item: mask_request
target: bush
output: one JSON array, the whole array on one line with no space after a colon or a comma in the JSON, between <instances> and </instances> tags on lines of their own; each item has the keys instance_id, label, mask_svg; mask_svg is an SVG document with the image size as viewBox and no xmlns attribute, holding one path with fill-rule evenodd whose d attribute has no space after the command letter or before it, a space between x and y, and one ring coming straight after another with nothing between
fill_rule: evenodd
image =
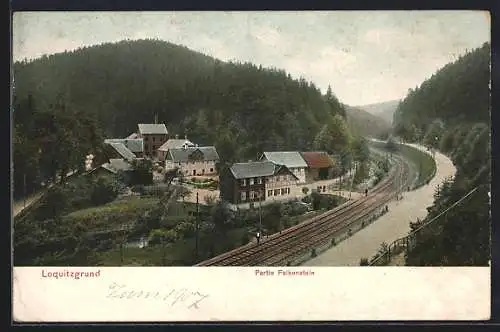
<instances>
[{"instance_id":1,"label":"bush","mask_svg":"<svg viewBox=\"0 0 500 332\"><path fill-rule=\"evenodd\" d=\"M360 264L358 265L363 266L369 266L369 262L367 258L361 258L360 260Z\"/></svg>"},{"instance_id":2,"label":"bush","mask_svg":"<svg viewBox=\"0 0 500 332\"><path fill-rule=\"evenodd\" d=\"M249 234L248 236L248 232L246 232L242 235L241 240L241 244L244 245L249 243L250 239Z\"/></svg>"},{"instance_id":3,"label":"bush","mask_svg":"<svg viewBox=\"0 0 500 332\"><path fill-rule=\"evenodd\" d=\"M112 201L116 198L118 194L117 190L112 182L105 178L101 177L96 182L92 189L91 200L92 204L97 205L102 205L108 203Z\"/></svg>"}]
</instances>

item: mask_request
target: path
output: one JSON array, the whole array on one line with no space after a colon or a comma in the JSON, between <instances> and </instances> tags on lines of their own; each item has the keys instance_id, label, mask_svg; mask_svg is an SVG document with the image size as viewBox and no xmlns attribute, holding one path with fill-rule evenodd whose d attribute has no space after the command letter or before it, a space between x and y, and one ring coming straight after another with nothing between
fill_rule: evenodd
<instances>
[{"instance_id":1,"label":"path","mask_svg":"<svg viewBox=\"0 0 500 332\"><path fill-rule=\"evenodd\" d=\"M27 197L26 196L26 200L22 199L17 200L12 203L13 209L13 217L17 216L20 212L27 208L41 197L45 191L45 189L42 189L32 194ZM77 174L77 170L74 170L67 173L66 177L69 178L73 175ZM49 184L47 188L49 188L53 186L53 184ZM60 177L58 177L58 180L60 180Z\"/></svg>"},{"instance_id":2,"label":"path","mask_svg":"<svg viewBox=\"0 0 500 332\"><path fill-rule=\"evenodd\" d=\"M407 235L410 230L409 223L414 221L418 218L423 219L427 214L426 208L432 205L434 200L433 195L437 186L442 183L445 178L455 175L456 170L449 158L440 153L436 152L435 157L437 169L435 177L431 180L429 184L411 192L405 192L403 200L399 201L393 201L388 204L389 212L371 224L335 246L303 264L307 266L359 266L360 258L371 258L378 250L382 242L390 243L397 239ZM413 144L406 144L408 145L426 151L425 149Z\"/></svg>"}]
</instances>

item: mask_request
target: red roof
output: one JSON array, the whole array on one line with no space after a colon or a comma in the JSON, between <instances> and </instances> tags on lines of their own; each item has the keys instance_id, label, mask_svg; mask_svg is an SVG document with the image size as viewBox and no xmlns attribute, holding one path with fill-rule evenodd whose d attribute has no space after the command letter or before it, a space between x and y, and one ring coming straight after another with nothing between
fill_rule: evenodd
<instances>
[{"instance_id":1,"label":"red roof","mask_svg":"<svg viewBox=\"0 0 500 332\"><path fill-rule=\"evenodd\" d=\"M313 168L315 169L322 168L326 168L333 167L334 166L332 161L326 152L301 152L302 156L309 168Z\"/></svg>"}]
</instances>

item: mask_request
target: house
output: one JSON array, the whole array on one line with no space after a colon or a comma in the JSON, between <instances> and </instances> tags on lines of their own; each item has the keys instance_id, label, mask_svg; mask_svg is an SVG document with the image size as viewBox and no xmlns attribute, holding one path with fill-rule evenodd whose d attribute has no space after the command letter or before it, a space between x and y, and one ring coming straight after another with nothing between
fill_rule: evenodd
<instances>
[{"instance_id":1,"label":"house","mask_svg":"<svg viewBox=\"0 0 500 332\"><path fill-rule=\"evenodd\" d=\"M144 150L143 139L137 138L127 138L123 139L107 139L103 142L106 144L115 143L121 143L137 157L140 158L143 156Z\"/></svg>"},{"instance_id":2,"label":"house","mask_svg":"<svg viewBox=\"0 0 500 332\"><path fill-rule=\"evenodd\" d=\"M94 176L109 175L117 175L121 172L127 176L134 170L130 163L122 159L110 159L109 162L104 164L89 171L87 174Z\"/></svg>"},{"instance_id":3,"label":"house","mask_svg":"<svg viewBox=\"0 0 500 332\"><path fill-rule=\"evenodd\" d=\"M332 177L333 172L334 164L332 160L326 152L321 151L319 152L302 152L301 154L306 163L308 167L306 170L306 182L308 183L320 180L324 180Z\"/></svg>"},{"instance_id":4,"label":"house","mask_svg":"<svg viewBox=\"0 0 500 332\"><path fill-rule=\"evenodd\" d=\"M129 135L126 139L135 139L139 138L139 135L137 133L133 133Z\"/></svg>"},{"instance_id":5,"label":"house","mask_svg":"<svg viewBox=\"0 0 500 332\"><path fill-rule=\"evenodd\" d=\"M272 176L267 177L265 181L265 200L267 201L284 200L296 197L296 188L300 180L287 166L283 165L279 165L275 164L275 170Z\"/></svg>"},{"instance_id":6,"label":"house","mask_svg":"<svg viewBox=\"0 0 500 332\"><path fill-rule=\"evenodd\" d=\"M275 164L269 161L256 161L258 162L236 163L229 167L224 168L219 175L221 196L223 200L235 205L247 203L252 203L265 199L265 178L272 176L275 171Z\"/></svg>"},{"instance_id":7,"label":"house","mask_svg":"<svg viewBox=\"0 0 500 332\"><path fill-rule=\"evenodd\" d=\"M118 142L106 142L105 140L105 153L108 159L124 159L130 162L135 159L138 157L123 144L124 143Z\"/></svg>"},{"instance_id":8,"label":"house","mask_svg":"<svg viewBox=\"0 0 500 332\"><path fill-rule=\"evenodd\" d=\"M177 134L174 139L170 139L166 141L163 145L158 148L158 158L162 161L166 159L167 152L171 149L178 149L190 147L195 147L194 143L187 139L186 135L184 139L179 139Z\"/></svg>"},{"instance_id":9,"label":"house","mask_svg":"<svg viewBox=\"0 0 500 332\"><path fill-rule=\"evenodd\" d=\"M157 158L157 151L168 139L168 132L165 124L138 124L138 138L143 138L144 150L144 156L147 156L151 158Z\"/></svg>"},{"instance_id":10,"label":"house","mask_svg":"<svg viewBox=\"0 0 500 332\"><path fill-rule=\"evenodd\" d=\"M291 194L291 186L296 185L298 179L285 165L278 165L272 162L265 160L242 163L236 163L229 167L223 169L219 177L221 194L222 198L232 204L238 205L249 203L251 208L255 202L262 201L282 200L293 197Z\"/></svg>"},{"instance_id":11,"label":"house","mask_svg":"<svg viewBox=\"0 0 500 332\"><path fill-rule=\"evenodd\" d=\"M172 169L176 167L181 171L184 176L202 176L217 175L216 165L219 161L219 156L214 146L207 146L203 147L185 147L170 149L167 152L165 162L165 169Z\"/></svg>"},{"instance_id":12,"label":"house","mask_svg":"<svg viewBox=\"0 0 500 332\"><path fill-rule=\"evenodd\" d=\"M267 160L279 165L283 165L287 167L295 176L298 179L297 184L302 184L306 182L306 169L308 166L299 151L287 151L283 152L277 151L275 152L264 152L260 158L260 160Z\"/></svg>"}]
</instances>

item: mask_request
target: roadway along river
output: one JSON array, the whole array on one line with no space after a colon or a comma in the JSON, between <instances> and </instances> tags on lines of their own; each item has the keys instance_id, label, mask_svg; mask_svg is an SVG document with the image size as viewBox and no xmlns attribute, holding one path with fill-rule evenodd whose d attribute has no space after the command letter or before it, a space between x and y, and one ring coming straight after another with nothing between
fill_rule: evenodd
<instances>
[{"instance_id":1,"label":"roadway along river","mask_svg":"<svg viewBox=\"0 0 500 332\"><path fill-rule=\"evenodd\" d=\"M355 233L349 238L341 242L336 246L320 254L316 257L302 264L306 266L358 266L361 258L371 258L378 250L382 242L389 244L395 240L408 234L410 230L409 223L414 221L418 218L423 219L427 214L426 208L432 205L434 200L433 195L437 186L442 183L445 178L455 175L456 169L450 159L437 151L435 157L437 169L435 177L431 180L429 184L411 192L405 192L403 200L399 201L393 201L388 204L389 212L381 217L377 220L363 229ZM425 151L425 149L413 144L407 145L418 148Z\"/></svg>"}]
</instances>

